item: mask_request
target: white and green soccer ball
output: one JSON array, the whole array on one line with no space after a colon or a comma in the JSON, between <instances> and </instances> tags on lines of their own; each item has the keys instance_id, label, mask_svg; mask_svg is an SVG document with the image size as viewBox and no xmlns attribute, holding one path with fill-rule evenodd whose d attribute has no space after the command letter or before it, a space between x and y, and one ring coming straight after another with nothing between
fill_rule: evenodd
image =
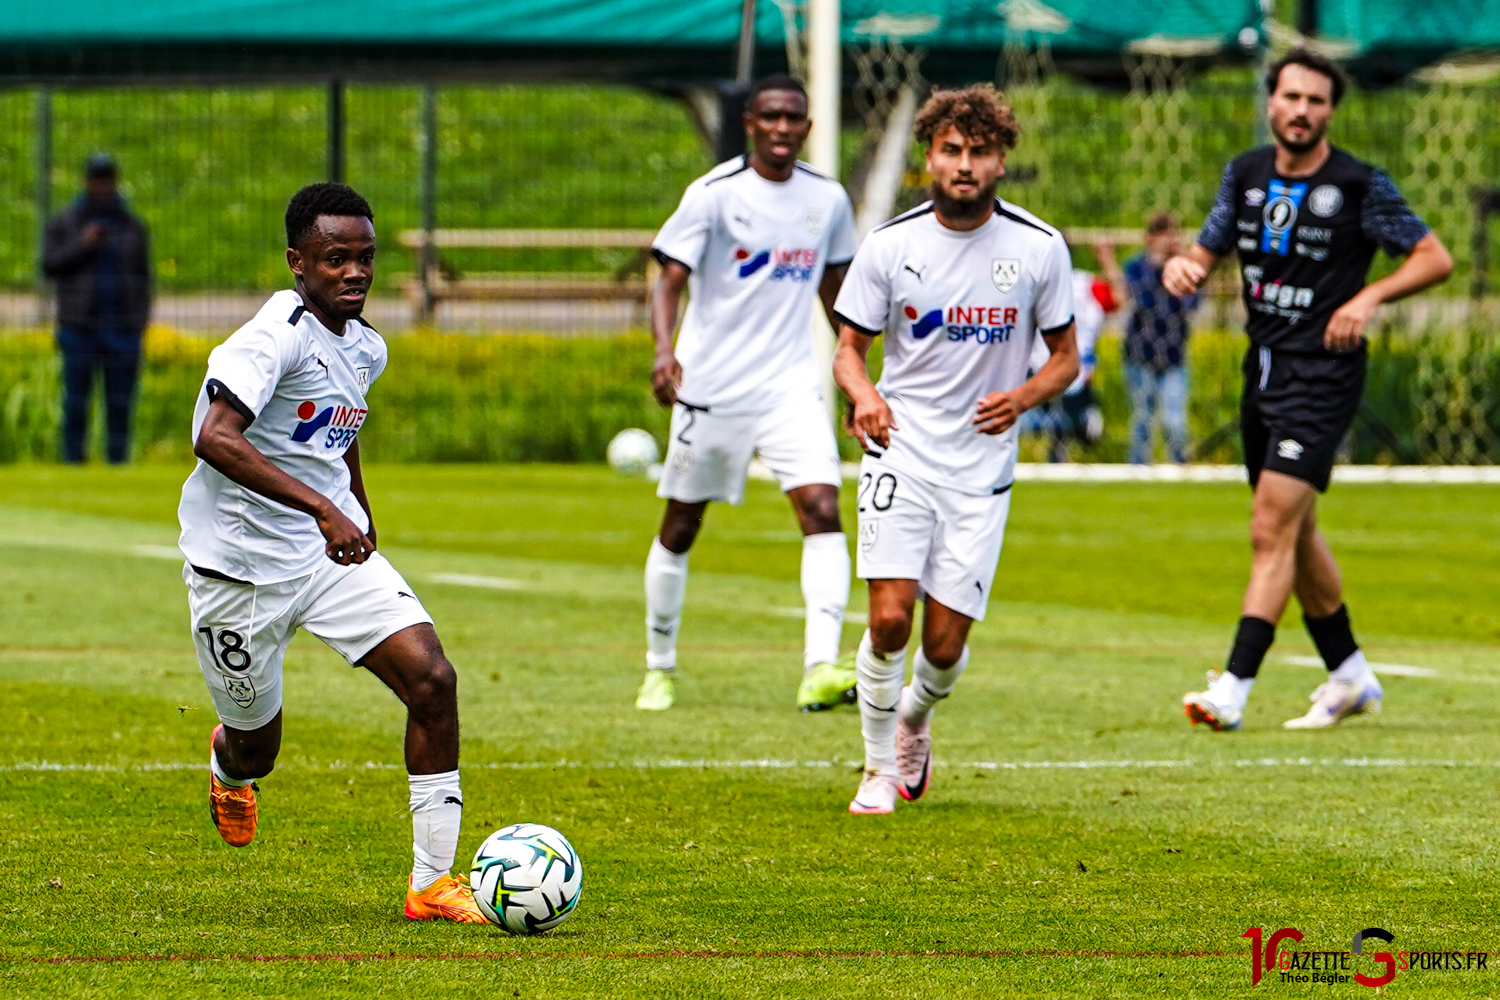
<instances>
[{"instance_id":1,"label":"white and green soccer ball","mask_svg":"<svg viewBox=\"0 0 1500 1000\"><path fill-rule=\"evenodd\" d=\"M628 428L619 432L608 445L606 455L609 465L617 472L629 475L638 475L647 471L659 459L659 448L654 438L648 431L638 428Z\"/></svg>"},{"instance_id":2,"label":"white and green soccer ball","mask_svg":"<svg viewBox=\"0 0 1500 1000\"><path fill-rule=\"evenodd\" d=\"M511 934L528 935L544 932L560 924L576 907L581 896L583 877L581 862L569 841L557 830L540 824L522 823L501 828L486 839L474 856L470 881L476 903L488 920Z\"/></svg>"}]
</instances>

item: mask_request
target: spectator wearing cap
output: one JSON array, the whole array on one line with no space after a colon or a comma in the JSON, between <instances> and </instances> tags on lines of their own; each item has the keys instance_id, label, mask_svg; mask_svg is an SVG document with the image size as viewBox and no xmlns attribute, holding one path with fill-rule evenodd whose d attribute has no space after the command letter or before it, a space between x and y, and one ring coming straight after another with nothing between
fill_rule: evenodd
<instances>
[{"instance_id":1,"label":"spectator wearing cap","mask_svg":"<svg viewBox=\"0 0 1500 1000\"><path fill-rule=\"evenodd\" d=\"M1172 461L1181 464L1187 460L1188 377L1186 355L1190 316L1198 303L1198 295L1178 299L1167 292L1161 283L1165 262L1181 250L1181 230L1176 218L1163 212L1152 217L1147 223L1144 249L1123 264L1123 277L1131 301L1126 321L1124 345L1124 368L1132 412L1129 460L1137 465L1149 462L1153 452L1153 425L1159 409L1164 439Z\"/></svg>"},{"instance_id":2,"label":"spectator wearing cap","mask_svg":"<svg viewBox=\"0 0 1500 1000\"><path fill-rule=\"evenodd\" d=\"M65 462L83 463L95 372L102 372L107 433L106 456L111 463L122 463L128 459L131 415L134 403L143 334L149 315L151 291L147 227L129 210L118 190L118 168L110 157L96 154L85 166L85 190L49 223L45 237L43 267L57 287L56 336L63 366L63 411L60 454Z\"/></svg>"}]
</instances>

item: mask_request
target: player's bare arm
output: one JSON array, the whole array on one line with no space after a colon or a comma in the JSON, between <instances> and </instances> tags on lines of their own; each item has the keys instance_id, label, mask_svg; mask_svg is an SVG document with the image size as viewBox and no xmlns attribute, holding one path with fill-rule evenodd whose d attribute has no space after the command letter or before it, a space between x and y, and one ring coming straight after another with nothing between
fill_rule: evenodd
<instances>
[{"instance_id":1,"label":"player's bare arm","mask_svg":"<svg viewBox=\"0 0 1500 1000\"><path fill-rule=\"evenodd\" d=\"M848 263L835 266L827 266L819 284L819 298L831 329L837 332L841 322L837 319L834 306L837 296L848 270Z\"/></svg>"},{"instance_id":2,"label":"player's bare arm","mask_svg":"<svg viewBox=\"0 0 1500 1000\"><path fill-rule=\"evenodd\" d=\"M350 490L366 514L369 527L365 534L369 540L372 551L376 546L376 532L372 509L363 482L358 439L350 444L343 457L350 474Z\"/></svg>"},{"instance_id":3,"label":"player's bare arm","mask_svg":"<svg viewBox=\"0 0 1500 1000\"><path fill-rule=\"evenodd\" d=\"M1163 285L1169 293L1179 298L1184 298L1197 292L1203 283L1222 258L1214 254L1200 244L1195 244L1183 253L1172 257L1166 262L1163 272Z\"/></svg>"},{"instance_id":4,"label":"player's bare arm","mask_svg":"<svg viewBox=\"0 0 1500 1000\"><path fill-rule=\"evenodd\" d=\"M835 382L853 403L852 430L862 447L867 447L872 440L882 447L889 447L891 430L898 429L889 406L879 393L868 375L867 354L875 338L846 323L841 323L838 345L835 354L833 368Z\"/></svg>"},{"instance_id":5,"label":"player's bare arm","mask_svg":"<svg viewBox=\"0 0 1500 1000\"><path fill-rule=\"evenodd\" d=\"M374 543L329 499L284 472L251 444L243 435L250 423L224 396L213 400L194 446L194 454L233 482L267 498L313 517L327 542L325 550L329 559L341 565L364 562L374 550ZM358 495L364 504L363 492L360 488Z\"/></svg>"},{"instance_id":6,"label":"player's bare arm","mask_svg":"<svg viewBox=\"0 0 1500 1000\"><path fill-rule=\"evenodd\" d=\"M1364 332L1380 305L1417 293L1446 279L1453 269L1452 257L1436 235L1430 232L1413 247L1412 251L1393 273L1368 285L1330 316L1325 332L1324 343L1330 350L1343 352L1356 349L1363 340Z\"/></svg>"},{"instance_id":7,"label":"player's bare arm","mask_svg":"<svg viewBox=\"0 0 1500 1000\"><path fill-rule=\"evenodd\" d=\"M668 260L663 267L661 274L652 291L650 302L651 325L655 347L655 354L651 376L653 394L662 406L669 407L675 404L683 373L674 351L674 338L680 301L690 275L689 268L677 261Z\"/></svg>"},{"instance_id":8,"label":"player's bare arm","mask_svg":"<svg viewBox=\"0 0 1500 1000\"><path fill-rule=\"evenodd\" d=\"M1062 393L1078 375L1080 363L1076 342L1075 324L1069 323L1064 329L1042 337L1050 352L1049 358L1031 379L1009 392L993 392L979 400L972 423L979 434L1000 434L1009 429L1024 412Z\"/></svg>"}]
</instances>

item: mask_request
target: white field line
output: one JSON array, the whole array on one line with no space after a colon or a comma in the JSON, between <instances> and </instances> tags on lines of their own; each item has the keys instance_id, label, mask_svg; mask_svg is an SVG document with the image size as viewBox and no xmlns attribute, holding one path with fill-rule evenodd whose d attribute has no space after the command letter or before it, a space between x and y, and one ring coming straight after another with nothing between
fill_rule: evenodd
<instances>
[{"instance_id":1,"label":"white field line","mask_svg":"<svg viewBox=\"0 0 1500 1000\"><path fill-rule=\"evenodd\" d=\"M807 616L805 608L783 607L770 608L771 613L779 616L803 619ZM864 613L846 610L844 617L844 621L862 624L868 624L868 616Z\"/></svg>"},{"instance_id":2,"label":"white field line","mask_svg":"<svg viewBox=\"0 0 1500 1000\"><path fill-rule=\"evenodd\" d=\"M184 561L184 557L181 551L174 546L142 544L129 547L129 553L142 557L164 559L180 562Z\"/></svg>"},{"instance_id":3,"label":"white field line","mask_svg":"<svg viewBox=\"0 0 1500 1000\"><path fill-rule=\"evenodd\" d=\"M1433 677L1438 676L1438 671L1422 667L1402 664L1376 663L1371 662L1368 666L1377 673L1413 677ZM1297 665L1324 668L1325 664L1321 658L1312 656L1285 656L1283 661Z\"/></svg>"},{"instance_id":4,"label":"white field line","mask_svg":"<svg viewBox=\"0 0 1500 1000\"><path fill-rule=\"evenodd\" d=\"M942 762L944 766L987 771L1072 770L1181 770L1239 768L1349 768L1353 769L1500 768L1500 760L1343 757L1265 757L1225 760L1162 759L1158 760L1064 760ZM860 763L850 760L785 760L764 758L737 760L677 759L589 762L581 761L465 763L464 770L513 771L563 770L739 770L858 769ZM0 765L0 773L133 773L199 771L206 765L201 761L172 761L126 764L64 763L43 760ZM294 763L282 765L277 770L311 772L377 772L405 770L395 763L333 761L324 763Z\"/></svg>"},{"instance_id":5,"label":"white field line","mask_svg":"<svg viewBox=\"0 0 1500 1000\"><path fill-rule=\"evenodd\" d=\"M524 589L526 585L521 581L509 578L464 574L443 573L429 575L427 579L436 583L499 590L517 590Z\"/></svg>"},{"instance_id":6,"label":"white field line","mask_svg":"<svg viewBox=\"0 0 1500 1000\"><path fill-rule=\"evenodd\" d=\"M1173 464L1141 465L1101 463L1017 463L1016 478L1021 481L1080 482L1244 482L1244 466L1199 464L1180 466ZM1500 484L1500 466L1391 466L1337 465L1333 473L1334 480L1341 483L1423 484ZM751 463L748 475L759 480L775 480L767 466L756 460ZM859 463L847 462L841 465L842 476L849 481L858 477Z\"/></svg>"}]
</instances>

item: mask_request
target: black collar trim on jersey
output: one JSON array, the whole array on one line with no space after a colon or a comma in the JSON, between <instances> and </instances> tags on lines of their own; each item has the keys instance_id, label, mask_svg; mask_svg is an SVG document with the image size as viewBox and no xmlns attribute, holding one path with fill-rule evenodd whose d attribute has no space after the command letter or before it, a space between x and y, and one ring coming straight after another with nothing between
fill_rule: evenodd
<instances>
[{"instance_id":1,"label":"black collar trim on jersey","mask_svg":"<svg viewBox=\"0 0 1500 1000\"><path fill-rule=\"evenodd\" d=\"M306 311L305 306L299 304L289 317L288 324L294 326L297 324Z\"/></svg>"},{"instance_id":2,"label":"black collar trim on jersey","mask_svg":"<svg viewBox=\"0 0 1500 1000\"><path fill-rule=\"evenodd\" d=\"M898 224L918 218L935 210L931 202L896 217L877 227L874 231L880 231Z\"/></svg>"},{"instance_id":3,"label":"black collar trim on jersey","mask_svg":"<svg viewBox=\"0 0 1500 1000\"><path fill-rule=\"evenodd\" d=\"M799 170L826 181L833 181L833 178L815 169L800 161L795 161L794 170Z\"/></svg>"},{"instance_id":4,"label":"black collar trim on jersey","mask_svg":"<svg viewBox=\"0 0 1500 1000\"><path fill-rule=\"evenodd\" d=\"M379 336L379 332L361 316L359 317L355 317L355 321Z\"/></svg>"},{"instance_id":5,"label":"black collar trim on jersey","mask_svg":"<svg viewBox=\"0 0 1500 1000\"><path fill-rule=\"evenodd\" d=\"M717 182L734 176L751 168L750 161L750 154L746 153L741 158L741 163L739 167L730 172L714 178L705 182L705 187Z\"/></svg>"},{"instance_id":6,"label":"black collar trim on jersey","mask_svg":"<svg viewBox=\"0 0 1500 1000\"><path fill-rule=\"evenodd\" d=\"M1058 235L1055 231L1006 209L1003 202L997 198L995 202L995 212L1002 217L1023 225L1036 229L1050 236Z\"/></svg>"}]
</instances>

